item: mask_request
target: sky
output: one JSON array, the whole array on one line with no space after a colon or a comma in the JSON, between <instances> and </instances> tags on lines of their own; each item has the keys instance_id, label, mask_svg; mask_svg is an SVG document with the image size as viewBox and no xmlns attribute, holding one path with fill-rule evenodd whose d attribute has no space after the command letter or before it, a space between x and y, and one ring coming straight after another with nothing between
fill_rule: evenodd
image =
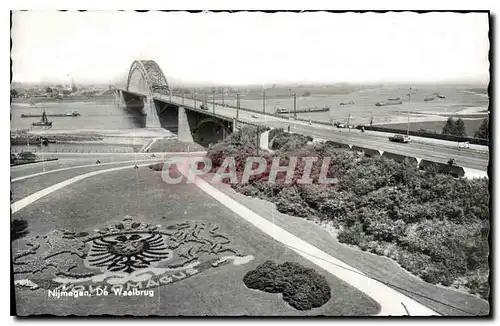
<instances>
[{"instance_id":1,"label":"sky","mask_svg":"<svg viewBox=\"0 0 500 326\"><path fill-rule=\"evenodd\" d=\"M418 14L409 12L401 13L329 13L325 12L299 13L276 13L272 14L256 12L220 13L152 12L143 13L110 11L76 12L38 11L20 12L13 12L11 34L12 40L13 80L19 82L102 83L122 82L134 60L156 60L171 84L222 84L226 85L292 83L405 83L448 82L485 84L489 82L489 62L488 17L486 13L471 13L467 14L445 13Z\"/></svg>"}]
</instances>

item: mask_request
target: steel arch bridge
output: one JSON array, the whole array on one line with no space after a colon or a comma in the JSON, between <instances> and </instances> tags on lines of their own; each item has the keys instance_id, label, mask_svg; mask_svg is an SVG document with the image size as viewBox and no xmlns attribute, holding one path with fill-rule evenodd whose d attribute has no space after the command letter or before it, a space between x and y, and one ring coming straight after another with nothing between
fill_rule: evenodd
<instances>
[{"instance_id":1,"label":"steel arch bridge","mask_svg":"<svg viewBox=\"0 0 500 326\"><path fill-rule=\"evenodd\" d=\"M170 95L170 88L166 78L158 64L152 60L137 60L132 63L130 68L127 80L126 90L131 92L142 93L145 95L151 95L155 93Z\"/></svg>"}]
</instances>

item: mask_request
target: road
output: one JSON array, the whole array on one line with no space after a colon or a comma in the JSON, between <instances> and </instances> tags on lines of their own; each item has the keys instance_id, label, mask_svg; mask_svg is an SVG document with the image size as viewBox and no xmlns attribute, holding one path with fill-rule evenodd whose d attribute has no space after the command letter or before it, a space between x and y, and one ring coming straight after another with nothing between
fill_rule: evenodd
<instances>
[{"instance_id":1,"label":"road","mask_svg":"<svg viewBox=\"0 0 500 326\"><path fill-rule=\"evenodd\" d=\"M292 132L301 133L315 137L373 149L395 152L399 154L412 156L441 163L447 163L450 158L454 158L457 165L464 167L483 171L487 171L489 162L489 151L484 151L457 149L450 141L450 148L439 143L435 144L429 143L413 143L407 144L391 143L383 132L380 137L373 133L362 133L358 130L340 129L324 125L310 125L302 121L290 120L247 111L239 110L238 119L244 121L268 126L274 128L287 128L290 124ZM236 118L236 110L232 108L215 105L215 113L232 118ZM193 107L195 102L191 99L172 96L172 103ZM168 102L170 101L170 96L155 94L155 98ZM208 104L209 112L213 112L213 104ZM197 101L196 103L198 107L201 102Z\"/></svg>"},{"instance_id":2,"label":"road","mask_svg":"<svg viewBox=\"0 0 500 326\"><path fill-rule=\"evenodd\" d=\"M28 233L12 239L16 283L16 306L20 315L36 314L77 315L97 314L172 315L279 315L284 316L406 314L402 301L411 315L430 314L460 315L485 314L488 310L487 303L472 296L424 283L393 265L387 263L387 259L351 249L337 243L320 227L302 219L275 215L274 211L262 204L256 206L230 192L224 192L204 183L165 184L160 173L151 170L146 166L162 157L151 158L149 153L134 155L67 155L44 165L39 164L12 167L13 219L26 221ZM247 288L242 281L244 275L268 260L278 262L291 261L313 269L325 277L331 289L332 297L322 306L308 310L297 310L284 301L281 294L272 294ZM153 296L137 296L49 297L48 290L65 289L92 291L107 286L108 290L120 288L152 289ZM391 280L399 292L369 277ZM218 266L216 259L226 257L226 262ZM210 248L196 245L210 240ZM103 164L94 164L98 158Z\"/></svg>"}]
</instances>

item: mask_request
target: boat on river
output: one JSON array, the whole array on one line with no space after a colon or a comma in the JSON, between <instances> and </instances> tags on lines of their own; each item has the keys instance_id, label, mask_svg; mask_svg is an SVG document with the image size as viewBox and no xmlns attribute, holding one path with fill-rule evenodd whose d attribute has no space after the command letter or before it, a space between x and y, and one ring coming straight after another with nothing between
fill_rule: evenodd
<instances>
[{"instance_id":1,"label":"boat on river","mask_svg":"<svg viewBox=\"0 0 500 326\"><path fill-rule=\"evenodd\" d=\"M52 126L52 121L49 121L47 117L45 110L42 115L41 120L38 122L33 122L32 125L35 126Z\"/></svg>"},{"instance_id":2,"label":"boat on river","mask_svg":"<svg viewBox=\"0 0 500 326\"><path fill-rule=\"evenodd\" d=\"M75 117L80 116L80 113L76 111L71 112L62 114L46 114L47 117ZM21 114L21 117L24 118L39 118L43 116L43 114Z\"/></svg>"}]
</instances>

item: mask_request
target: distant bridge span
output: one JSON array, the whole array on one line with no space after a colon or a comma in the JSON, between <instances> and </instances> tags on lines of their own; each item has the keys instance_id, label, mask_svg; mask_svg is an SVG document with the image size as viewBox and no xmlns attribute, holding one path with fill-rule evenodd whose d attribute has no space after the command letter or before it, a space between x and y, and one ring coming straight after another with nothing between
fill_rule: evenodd
<instances>
[{"instance_id":1,"label":"distant bridge span","mask_svg":"<svg viewBox=\"0 0 500 326\"><path fill-rule=\"evenodd\" d=\"M223 138L236 128L236 121L235 117L215 113L215 110L208 111L200 108L201 102L189 99L181 102L177 97L173 97L167 79L158 64L152 60L135 60L130 67L125 89L117 89L115 94L121 106L141 116L143 120L142 126L150 128L164 128L177 134L180 140L189 142L196 141L202 143L214 142Z\"/></svg>"}]
</instances>

